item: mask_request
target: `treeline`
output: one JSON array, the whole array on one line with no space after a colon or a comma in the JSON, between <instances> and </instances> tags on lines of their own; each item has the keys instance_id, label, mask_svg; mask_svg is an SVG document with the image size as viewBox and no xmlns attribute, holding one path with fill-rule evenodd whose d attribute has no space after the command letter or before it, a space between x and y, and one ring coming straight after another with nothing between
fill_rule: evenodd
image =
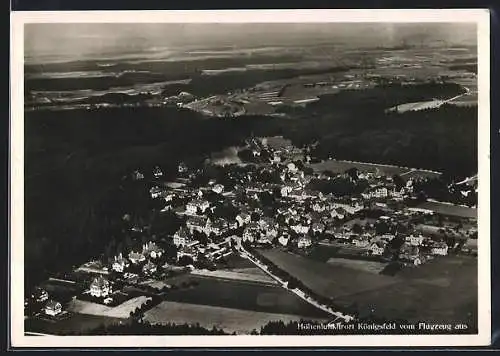
<instances>
[{"instance_id":1,"label":"treeline","mask_svg":"<svg viewBox=\"0 0 500 356\"><path fill-rule=\"evenodd\" d=\"M182 324L168 323L160 325L158 324L152 324L147 321L142 321L140 322L134 321L129 324L121 324L103 325L87 333L87 335L141 335L145 336L166 335L230 335L230 334L214 326L210 329L204 327L197 323L193 325L188 323Z\"/></svg>"}]
</instances>

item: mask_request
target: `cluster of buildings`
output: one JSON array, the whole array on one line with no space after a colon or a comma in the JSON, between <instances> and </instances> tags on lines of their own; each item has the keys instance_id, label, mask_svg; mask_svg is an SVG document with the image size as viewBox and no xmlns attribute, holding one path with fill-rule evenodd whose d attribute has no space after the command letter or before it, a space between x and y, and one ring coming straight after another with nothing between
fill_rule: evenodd
<instances>
[{"instance_id":1,"label":"cluster of buildings","mask_svg":"<svg viewBox=\"0 0 500 356\"><path fill-rule=\"evenodd\" d=\"M337 244L356 254L384 258L390 255L408 264L419 265L434 256L448 255L450 247L446 242L422 234L412 227L411 221L427 213L406 207L403 201L413 196L412 179L398 184L391 178L379 173L350 172L334 175L305 170L302 160L307 158L303 151L291 146L274 149L253 138L247 144L257 157L267 157L261 162L228 169L228 178L223 185L212 178L202 186L197 186L191 182L202 170L193 171L184 162L178 165L178 178L172 182L163 182L164 173L156 166L151 173L155 180L149 190L150 198L164 200L165 208L160 211L172 210L184 223L170 236L171 244L149 240L126 254L119 252L108 265L88 262L79 269L97 276L89 284L88 292L92 297L102 299L105 304L113 300L113 280L117 274L130 281L139 278L154 278L165 265L166 249L175 247L176 260L178 264L191 265L201 260L216 262L234 253L234 248L246 243L264 246L278 246L297 249L307 249L317 243ZM334 185L337 179L343 180L353 187L363 186L362 190L356 189L350 194L337 194L327 193L314 189L313 181ZM61 305L42 293L35 298L46 304L45 311L46 315L55 315L61 312ZM216 213L221 204L230 206L236 213L230 216L222 216ZM143 173L135 171L131 174L134 180L148 181ZM374 218L365 216L366 211L376 211L384 213ZM394 228L399 225L407 226L403 233ZM139 235L148 235L143 229L137 228ZM380 225L386 228L381 232Z\"/></svg>"}]
</instances>

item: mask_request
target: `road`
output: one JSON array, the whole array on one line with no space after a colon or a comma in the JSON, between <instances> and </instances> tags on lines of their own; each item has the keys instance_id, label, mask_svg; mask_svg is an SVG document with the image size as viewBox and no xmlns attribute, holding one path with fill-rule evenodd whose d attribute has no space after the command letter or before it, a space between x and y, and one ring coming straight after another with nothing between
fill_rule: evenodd
<instances>
[{"instance_id":1,"label":"road","mask_svg":"<svg viewBox=\"0 0 500 356\"><path fill-rule=\"evenodd\" d=\"M259 268L274 279L284 288L288 290L296 295L308 303L319 309L324 311L329 314L336 317L330 322L336 322L339 318L345 322L350 322L354 320L354 317L335 311L329 307L318 302L311 297L307 295L301 290L297 288L291 289L287 287L287 283L277 276L271 273L266 266L253 257L252 255L242 248L239 250L241 257L249 260L253 263Z\"/></svg>"}]
</instances>

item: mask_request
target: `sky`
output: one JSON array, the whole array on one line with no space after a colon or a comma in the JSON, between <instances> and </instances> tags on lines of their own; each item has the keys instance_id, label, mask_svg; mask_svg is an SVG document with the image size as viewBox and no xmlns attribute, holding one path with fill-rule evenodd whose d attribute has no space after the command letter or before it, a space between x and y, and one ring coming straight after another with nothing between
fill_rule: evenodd
<instances>
[{"instance_id":1,"label":"sky","mask_svg":"<svg viewBox=\"0 0 500 356\"><path fill-rule=\"evenodd\" d=\"M360 46L374 45L378 46L399 44L404 40L410 43L420 43L430 40L443 40L449 42L475 44L476 29L474 24L428 24L352 23L321 23L313 24L296 23L254 24L236 23L232 24L200 23L174 24L104 24L98 23L80 24L27 24L25 28L25 57L32 58L47 56L60 56L80 58L92 55L101 55L113 53L143 51L193 46L208 48L219 46L234 46L299 45L316 41L330 41L334 43L344 43Z\"/></svg>"}]
</instances>

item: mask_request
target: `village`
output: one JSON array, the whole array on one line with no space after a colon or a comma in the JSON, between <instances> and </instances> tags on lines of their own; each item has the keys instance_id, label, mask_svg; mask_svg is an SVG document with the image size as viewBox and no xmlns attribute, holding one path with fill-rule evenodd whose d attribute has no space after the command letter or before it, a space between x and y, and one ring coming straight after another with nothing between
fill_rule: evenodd
<instances>
[{"instance_id":1,"label":"village","mask_svg":"<svg viewBox=\"0 0 500 356\"><path fill-rule=\"evenodd\" d=\"M475 217L447 215L419 207L415 185L421 177L411 173L405 177L387 174L379 169L369 171L352 168L340 173L313 170L310 164L312 160L307 151L290 145L271 145L265 140L253 138L246 142L251 161L217 168L225 173L224 179L214 179L205 174L210 162L203 167L191 167L180 161L176 172L167 176L159 165L150 172L135 170L126 178L137 184L146 186L149 193L148 199L155 202L160 215L165 214L178 221L178 229L171 235L152 233L149 225L130 224L133 242L106 259L99 255L68 273L50 278L53 283L65 286L67 293L61 293L61 288L50 289L38 285L25 300L26 317L56 320L67 318L89 306L101 305L92 314L110 315L110 310L120 309L121 317L135 317L154 304L150 299L158 300L174 288L190 287L168 284L168 278L192 273L207 275L224 269L224 261L234 255L249 254L256 249L277 249L306 257L318 246L335 248L335 256L362 261L381 261L391 264L397 263L400 268L418 268L431 260L453 254L477 255L477 226ZM128 223L135 220L128 214L122 219Z\"/></svg>"}]
</instances>

